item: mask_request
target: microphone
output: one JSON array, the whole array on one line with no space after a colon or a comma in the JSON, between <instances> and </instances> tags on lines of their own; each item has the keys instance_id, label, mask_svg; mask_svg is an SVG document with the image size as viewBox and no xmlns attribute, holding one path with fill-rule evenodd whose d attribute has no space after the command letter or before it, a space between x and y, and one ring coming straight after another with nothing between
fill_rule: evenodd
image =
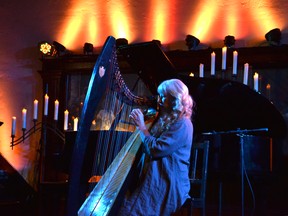
<instances>
[{"instance_id":1,"label":"microphone","mask_svg":"<svg viewBox=\"0 0 288 216\"><path fill-rule=\"evenodd\" d=\"M148 108L143 110L143 115L146 116L151 116L156 114L157 113L156 109L152 108Z\"/></svg>"}]
</instances>

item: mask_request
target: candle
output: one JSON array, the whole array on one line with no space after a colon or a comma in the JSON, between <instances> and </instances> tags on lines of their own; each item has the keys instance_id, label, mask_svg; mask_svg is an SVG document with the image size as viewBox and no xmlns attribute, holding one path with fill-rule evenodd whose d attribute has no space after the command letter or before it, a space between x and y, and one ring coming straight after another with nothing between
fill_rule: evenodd
<instances>
[{"instance_id":1,"label":"candle","mask_svg":"<svg viewBox=\"0 0 288 216\"><path fill-rule=\"evenodd\" d=\"M22 129L26 129L26 125L27 115L27 109L23 108L22 111Z\"/></svg>"},{"instance_id":2,"label":"candle","mask_svg":"<svg viewBox=\"0 0 288 216\"><path fill-rule=\"evenodd\" d=\"M248 83L248 77L249 65L250 64L246 63L244 65L244 71L243 84L247 85Z\"/></svg>"},{"instance_id":3,"label":"candle","mask_svg":"<svg viewBox=\"0 0 288 216\"><path fill-rule=\"evenodd\" d=\"M192 71L189 75L190 77L194 77L194 73Z\"/></svg>"},{"instance_id":4,"label":"candle","mask_svg":"<svg viewBox=\"0 0 288 216\"><path fill-rule=\"evenodd\" d=\"M74 126L73 124L74 128L74 131L77 131L78 123L78 118L76 118L78 117L74 118Z\"/></svg>"},{"instance_id":5,"label":"candle","mask_svg":"<svg viewBox=\"0 0 288 216\"><path fill-rule=\"evenodd\" d=\"M64 130L68 130L68 117L69 113L68 110L65 110L64 113Z\"/></svg>"},{"instance_id":6,"label":"candle","mask_svg":"<svg viewBox=\"0 0 288 216\"><path fill-rule=\"evenodd\" d=\"M54 113L54 120L58 120L58 115L59 105L59 101L57 100L55 100Z\"/></svg>"},{"instance_id":7,"label":"candle","mask_svg":"<svg viewBox=\"0 0 288 216\"><path fill-rule=\"evenodd\" d=\"M16 118L14 115L12 118L12 130L11 135L14 136L15 136L16 126Z\"/></svg>"},{"instance_id":8,"label":"candle","mask_svg":"<svg viewBox=\"0 0 288 216\"><path fill-rule=\"evenodd\" d=\"M215 56L216 58L215 52L212 52L211 55L211 75L214 76L215 74Z\"/></svg>"},{"instance_id":9,"label":"candle","mask_svg":"<svg viewBox=\"0 0 288 216\"><path fill-rule=\"evenodd\" d=\"M266 95L269 101L270 99L271 101L271 85L268 83L266 86L266 94L268 95Z\"/></svg>"},{"instance_id":10,"label":"candle","mask_svg":"<svg viewBox=\"0 0 288 216\"><path fill-rule=\"evenodd\" d=\"M44 101L45 99L44 108L44 116L47 116L48 114L48 106L49 98L47 94L45 94Z\"/></svg>"},{"instance_id":11,"label":"candle","mask_svg":"<svg viewBox=\"0 0 288 216\"><path fill-rule=\"evenodd\" d=\"M199 68L199 77L204 77L204 64L200 63Z\"/></svg>"},{"instance_id":12,"label":"candle","mask_svg":"<svg viewBox=\"0 0 288 216\"><path fill-rule=\"evenodd\" d=\"M34 108L33 119L36 120L37 120L38 116L38 100L35 99L34 102Z\"/></svg>"},{"instance_id":13,"label":"candle","mask_svg":"<svg viewBox=\"0 0 288 216\"><path fill-rule=\"evenodd\" d=\"M259 76L257 72L256 71L253 77L254 81L254 90L258 92L258 88Z\"/></svg>"},{"instance_id":14,"label":"candle","mask_svg":"<svg viewBox=\"0 0 288 216\"><path fill-rule=\"evenodd\" d=\"M235 51L233 53L233 70L232 74L235 75L237 74L237 65L238 57L238 53L239 52Z\"/></svg>"},{"instance_id":15,"label":"candle","mask_svg":"<svg viewBox=\"0 0 288 216\"><path fill-rule=\"evenodd\" d=\"M226 46L222 48L222 70L226 70L226 66L227 52L227 47Z\"/></svg>"}]
</instances>

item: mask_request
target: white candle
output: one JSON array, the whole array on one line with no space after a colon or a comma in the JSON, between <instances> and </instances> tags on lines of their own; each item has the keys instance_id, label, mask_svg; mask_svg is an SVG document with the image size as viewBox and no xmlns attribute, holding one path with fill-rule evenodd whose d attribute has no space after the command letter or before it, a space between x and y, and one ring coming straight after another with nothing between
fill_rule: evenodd
<instances>
[{"instance_id":1,"label":"white candle","mask_svg":"<svg viewBox=\"0 0 288 216\"><path fill-rule=\"evenodd\" d=\"M16 127L16 118L14 115L12 118L12 130L11 135L14 136L15 135Z\"/></svg>"},{"instance_id":2,"label":"white candle","mask_svg":"<svg viewBox=\"0 0 288 216\"><path fill-rule=\"evenodd\" d=\"M68 130L68 117L69 113L68 110L65 110L64 113L64 130Z\"/></svg>"},{"instance_id":3,"label":"white candle","mask_svg":"<svg viewBox=\"0 0 288 216\"><path fill-rule=\"evenodd\" d=\"M239 52L235 51L233 53L233 73L232 71L233 75L236 75L237 73L237 65L238 57L238 53Z\"/></svg>"},{"instance_id":4,"label":"white candle","mask_svg":"<svg viewBox=\"0 0 288 216\"><path fill-rule=\"evenodd\" d=\"M227 47L226 46L222 48L222 70L226 70L226 66L227 52Z\"/></svg>"},{"instance_id":5,"label":"white candle","mask_svg":"<svg viewBox=\"0 0 288 216\"><path fill-rule=\"evenodd\" d=\"M54 120L58 120L58 116L59 106L59 101L57 100L55 100L54 111Z\"/></svg>"},{"instance_id":6,"label":"white candle","mask_svg":"<svg viewBox=\"0 0 288 216\"><path fill-rule=\"evenodd\" d=\"M244 71L243 84L247 85L248 83L248 77L249 65L250 64L246 63L244 65Z\"/></svg>"},{"instance_id":7,"label":"white candle","mask_svg":"<svg viewBox=\"0 0 288 216\"><path fill-rule=\"evenodd\" d=\"M22 111L22 129L26 129L27 114L27 109L23 108Z\"/></svg>"},{"instance_id":8,"label":"white candle","mask_svg":"<svg viewBox=\"0 0 288 216\"><path fill-rule=\"evenodd\" d=\"M204 77L204 64L200 63L199 68L199 77Z\"/></svg>"},{"instance_id":9,"label":"white candle","mask_svg":"<svg viewBox=\"0 0 288 216\"><path fill-rule=\"evenodd\" d=\"M44 99L45 100L44 107L44 116L47 116L48 114L48 109L49 97L46 93Z\"/></svg>"},{"instance_id":10,"label":"white candle","mask_svg":"<svg viewBox=\"0 0 288 216\"><path fill-rule=\"evenodd\" d=\"M216 58L215 52L212 52L211 55L211 75L215 75L215 56Z\"/></svg>"},{"instance_id":11,"label":"white candle","mask_svg":"<svg viewBox=\"0 0 288 216\"><path fill-rule=\"evenodd\" d=\"M34 102L34 108L33 119L36 120L37 120L38 116L38 100L35 99Z\"/></svg>"},{"instance_id":12,"label":"white candle","mask_svg":"<svg viewBox=\"0 0 288 216\"><path fill-rule=\"evenodd\" d=\"M254 81L254 90L258 92L259 88L258 81L259 83L259 75L256 71L253 77Z\"/></svg>"},{"instance_id":13,"label":"white candle","mask_svg":"<svg viewBox=\"0 0 288 216\"><path fill-rule=\"evenodd\" d=\"M74 131L77 131L78 127L77 129L78 125L78 118L76 118L78 117L74 118L74 126L73 124L74 128L73 126Z\"/></svg>"}]
</instances>

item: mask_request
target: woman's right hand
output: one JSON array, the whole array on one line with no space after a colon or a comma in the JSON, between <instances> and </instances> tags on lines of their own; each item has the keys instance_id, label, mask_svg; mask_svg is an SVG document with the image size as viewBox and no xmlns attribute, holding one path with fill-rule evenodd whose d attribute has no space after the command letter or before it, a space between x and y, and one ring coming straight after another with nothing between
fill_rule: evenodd
<instances>
[{"instance_id":1,"label":"woman's right hand","mask_svg":"<svg viewBox=\"0 0 288 216\"><path fill-rule=\"evenodd\" d=\"M131 118L132 118L135 124L139 129L143 131L144 130L146 130L146 126L144 120L144 116L141 110L142 109L134 109L130 112L132 113L128 116Z\"/></svg>"}]
</instances>

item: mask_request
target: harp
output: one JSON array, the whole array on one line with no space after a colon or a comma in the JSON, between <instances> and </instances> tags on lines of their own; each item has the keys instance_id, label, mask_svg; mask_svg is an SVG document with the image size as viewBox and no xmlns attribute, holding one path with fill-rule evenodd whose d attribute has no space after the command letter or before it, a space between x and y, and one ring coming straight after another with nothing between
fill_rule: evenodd
<instances>
[{"instance_id":1,"label":"harp","mask_svg":"<svg viewBox=\"0 0 288 216\"><path fill-rule=\"evenodd\" d=\"M153 94L148 97L141 97L137 96L131 92L126 85L124 80L120 73L119 66L117 60L116 40L111 35L106 41L94 67L90 80L80 118L78 130L75 141L70 168L67 210L69 216L78 215L107 215L110 211L130 169L132 165L141 142L138 136L138 131L134 132L135 128L129 122L126 114L130 112L134 106L141 107L147 110L156 107L156 101L153 96ZM84 161L84 159L93 119L96 111L103 105L102 98L109 98L113 94L113 103L108 101L108 107L113 107L117 113L109 129L106 129L105 133L111 132L113 135L103 135L106 137L108 136L115 140L117 129L121 123L121 127L130 135L120 141L127 141L121 144L119 150L112 150L118 152L117 156L113 161L108 168L101 171L102 175L100 180L96 185L91 192L87 187L87 179L81 177ZM96 167L99 166L99 159L95 155ZM156 43L151 46L155 47L161 51ZM162 76L159 82L169 77ZM111 147L107 147L106 152L111 151ZM97 149L96 154L101 154ZM104 164L108 164L106 158ZM130 105L126 108L124 105Z\"/></svg>"}]
</instances>

